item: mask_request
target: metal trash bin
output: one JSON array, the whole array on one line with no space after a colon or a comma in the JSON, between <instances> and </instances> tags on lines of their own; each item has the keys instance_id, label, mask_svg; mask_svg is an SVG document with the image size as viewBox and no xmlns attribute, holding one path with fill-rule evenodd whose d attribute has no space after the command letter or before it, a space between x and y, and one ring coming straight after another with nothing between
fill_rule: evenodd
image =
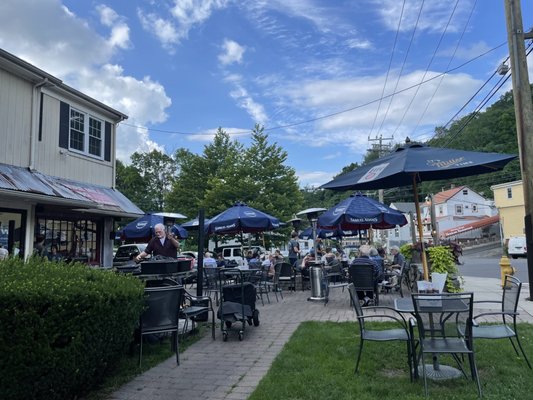
<instances>
[{"instance_id":1,"label":"metal trash bin","mask_svg":"<svg viewBox=\"0 0 533 400\"><path fill-rule=\"evenodd\" d=\"M323 286L323 276L324 278L322 266L319 262L314 264L310 265L309 269L310 273L311 293L311 297L308 298L309 301L325 301L325 292Z\"/></svg>"}]
</instances>

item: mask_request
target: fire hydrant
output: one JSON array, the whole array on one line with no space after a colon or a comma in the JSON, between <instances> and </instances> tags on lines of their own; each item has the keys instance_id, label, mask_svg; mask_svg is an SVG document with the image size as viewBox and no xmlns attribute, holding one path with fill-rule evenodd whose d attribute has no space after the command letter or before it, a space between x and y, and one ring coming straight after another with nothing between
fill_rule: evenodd
<instances>
[{"instance_id":1,"label":"fire hydrant","mask_svg":"<svg viewBox=\"0 0 533 400\"><path fill-rule=\"evenodd\" d=\"M512 267L509 259L507 256L503 255L499 263L500 267L501 277L501 284L503 289L505 282L505 275L514 275L516 271L514 267Z\"/></svg>"}]
</instances>

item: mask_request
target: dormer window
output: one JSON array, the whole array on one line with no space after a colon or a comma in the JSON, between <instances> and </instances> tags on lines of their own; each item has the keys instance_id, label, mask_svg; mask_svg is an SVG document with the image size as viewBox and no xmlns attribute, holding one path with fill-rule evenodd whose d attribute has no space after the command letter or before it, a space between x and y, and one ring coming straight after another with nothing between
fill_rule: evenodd
<instances>
[{"instance_id":1,"label":"dormer window","mask_svg":"<svg viewBox=\"0 0 533 400\"><path fill-rule=\"evenodd\" d=\"M468 189L463 189L462 192L462 194L466 196L467 194L468 196Z\"/></svg>"}]
</instances>

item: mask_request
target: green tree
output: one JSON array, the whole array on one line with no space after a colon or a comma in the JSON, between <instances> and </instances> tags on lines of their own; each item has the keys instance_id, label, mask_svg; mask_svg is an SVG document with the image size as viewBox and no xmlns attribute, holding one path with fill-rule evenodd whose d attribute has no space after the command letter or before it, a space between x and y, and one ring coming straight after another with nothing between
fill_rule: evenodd
<instances>
[{"instance_id":1,"label":"green tree","mask_svg":"<svg viewBox=\"0 0 533 400\"><path fill-rule=\"evenodd\" d=\"M143 181L144 185L144 189L150 201L145 211L180 211L169 209L165 206L165 198L169 192L175 179L177 169L177 165L173 158L157 150L154 150L149 153L134 153L131 157L132 162L131 166L137 170Z\"/></svg>"},{"instance_id":2,"label":"green tree","mask_svg":"<svg viewBox=\"0 0 533 400\"><path fill-rule=\"evenodd\" d=\"M146 191L143 179L135 167L126 165L119 160L116 160L116 188L141 209L146 210L151 207L151 199Z\"/></svg>"}]
</instances>

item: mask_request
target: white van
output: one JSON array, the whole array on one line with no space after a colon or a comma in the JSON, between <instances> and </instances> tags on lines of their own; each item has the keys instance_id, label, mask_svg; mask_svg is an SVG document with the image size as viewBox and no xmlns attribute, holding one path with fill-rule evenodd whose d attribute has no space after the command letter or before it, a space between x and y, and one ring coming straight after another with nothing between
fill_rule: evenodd
<instances>
[{"instance_id":1,"label":"white van","mask_svg":"<svg viewBox=\"0 0 533 400\"><path fill-rule=\"evenodd\" d=\"M519 257L527 257L526 239L525 236L514 236L509 238L508 245L508 255L515 259Z\"/></svg>"}]
</instances>

